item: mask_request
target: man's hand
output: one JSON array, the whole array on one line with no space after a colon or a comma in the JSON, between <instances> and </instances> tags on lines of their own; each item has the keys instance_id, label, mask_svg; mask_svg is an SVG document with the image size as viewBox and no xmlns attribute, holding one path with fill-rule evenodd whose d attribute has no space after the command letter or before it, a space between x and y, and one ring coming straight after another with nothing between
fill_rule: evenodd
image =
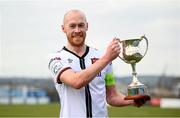
<instances>
[{"instance_id":1,"label":"man's hand","mask_svg":"<svg viewBox=\"0 0 180 118\"><path fill-rule=\"evenodd\" d=\"M109 61L111 61L118 57L121 50L118 39L116 38L114 38L110 43L108 46L104 57Z\"/></svg>"},{"instance_id":2,"label":"man's hand","mask_svg":"<svg viewBox=\"0 0 180 118\"><path fill-rule=\"evenodd\" d=\"M146 102L146 100L142 98L140 99L134 99L134 106L139 107L143 106Z\"/></svg>"},{"instance_id":3,"label":"man's hand","mask_svg":"<svg viewBox=\"0 0 180 118\"><path fill-rule=\"evenodd\" d=\"M148 101L152 98L148 95L141 95L137 94L139 95L129 96L127 96L123 99L128 100L132 100L132 105L139 107L143 106L146 102L147 101Z\"/></svg>"}]
</instances>

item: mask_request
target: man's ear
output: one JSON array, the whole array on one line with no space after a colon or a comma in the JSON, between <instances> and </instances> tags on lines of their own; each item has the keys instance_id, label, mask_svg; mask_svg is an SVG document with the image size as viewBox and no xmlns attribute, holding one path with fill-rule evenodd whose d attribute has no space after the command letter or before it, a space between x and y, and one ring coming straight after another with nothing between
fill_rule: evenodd
<instances>
[{"instance_id":1,"label":"man's ear","mask_svg":"<svg viewBox=\"0 0 180 118\"><path fill-rule=\"evenodd\" d=\"M61 25L61 29L65 34L65 30L64 25Z\"/></svg>"}]
</instances>

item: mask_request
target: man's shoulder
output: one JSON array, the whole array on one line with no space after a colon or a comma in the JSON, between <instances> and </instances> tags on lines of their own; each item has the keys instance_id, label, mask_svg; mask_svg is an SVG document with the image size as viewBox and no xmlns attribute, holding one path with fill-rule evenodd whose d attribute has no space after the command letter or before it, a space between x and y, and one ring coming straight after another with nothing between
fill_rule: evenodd
<instances>
[{"instance_id":1,"label":"man's shoulder","mask_svg":"<svg viewBox=\"0 0 180 118\"><path fill-rule=\"evenodd\" d=\"M98 55L102 55L104 52L103 51L96 48L90 47L90 53Z\"/></svg>"},{"instance_id":2,"label":"man's shoulder","mask_svg":"<svg viewBox=\"0 0 180 118\"><path fill-rule=\"evenodd\" d=\"M66 55L64 53L66 52L62 50L64 49L61 49L50 53L49 56L49 58L60 57L63 55Z\"/></svg>"}]
</instances>

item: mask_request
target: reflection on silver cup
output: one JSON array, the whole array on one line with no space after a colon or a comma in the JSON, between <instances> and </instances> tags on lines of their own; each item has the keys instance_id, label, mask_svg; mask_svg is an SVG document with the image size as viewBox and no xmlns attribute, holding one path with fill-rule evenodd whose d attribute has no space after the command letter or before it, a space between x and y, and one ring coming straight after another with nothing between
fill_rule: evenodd
<instances>
[{"instance_id":1,"label":"reflection on silver cup","mask_svg":"<svg viewBox=\"0 0 180 118\"><path fill-rule=\"evenodd\" d=\"M144 39L127 39L129 40L119 41L121 42L123 51L122 52L122 56L120 56L125 62L130 64L132 63L136 63L140 61L143 57L142 52L139 47L140 42Z\"/></svg>"}]
</instances>

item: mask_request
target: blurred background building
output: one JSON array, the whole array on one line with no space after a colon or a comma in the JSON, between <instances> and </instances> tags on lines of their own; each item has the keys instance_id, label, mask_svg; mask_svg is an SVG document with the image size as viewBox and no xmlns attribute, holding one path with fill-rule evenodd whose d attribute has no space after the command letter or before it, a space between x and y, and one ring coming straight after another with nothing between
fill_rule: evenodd
<instances>
[{"instance_id":1,"label":"blurred background building","mask_svg":"<svg viewBox=\"0 0 180 118\"><path fill-rule=\"evenodd\" d=\"M52 102L59 102L59 98L55 88L54 85L53 81L49 78L18 78L14 77L12 78L1 77L0 80L0 104L46 104ZM180 100L180 77L166 76L139 76L139 80L143 83L148 87L148 91L152 98L179 98ZM122 93L126 94L126 89L128 85L132 81L130 76L126 77L117 77L117 83L118 88Z\"/></svg>"}]
</instances>

